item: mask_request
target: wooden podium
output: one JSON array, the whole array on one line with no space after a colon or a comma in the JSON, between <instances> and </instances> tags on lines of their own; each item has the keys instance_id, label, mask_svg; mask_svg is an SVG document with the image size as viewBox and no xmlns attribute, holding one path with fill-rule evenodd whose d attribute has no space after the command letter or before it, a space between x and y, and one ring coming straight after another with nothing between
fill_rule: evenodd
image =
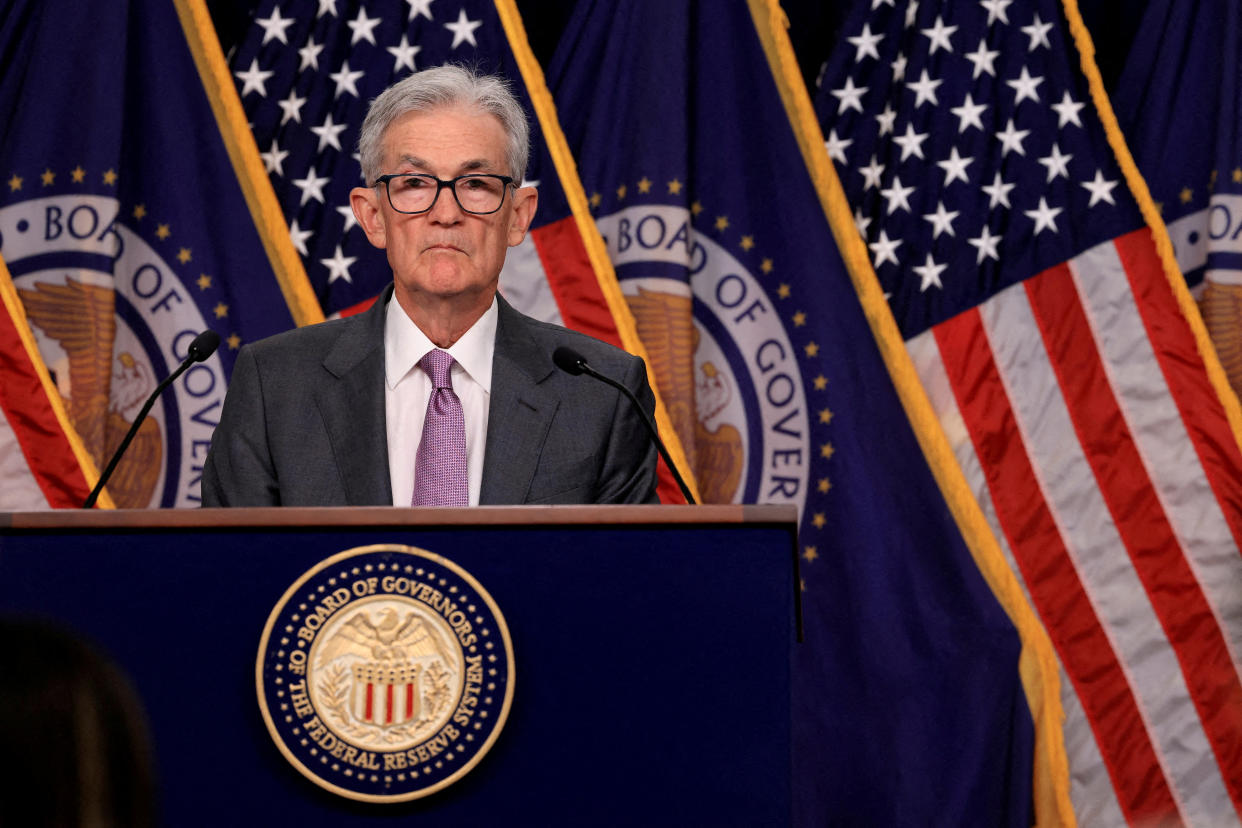
<instances>
[{"instance_id":1,"label":"wooden podium","mask_svg":"<svg viewBox=\"0 0 1242 828\"><path fill-rule=\"evenodd\" d=\"M782 825L791 822L790 658L796 631L796 514L791 506L619 506L615 507L482 507L467 509L239 509L235 510L0 513L0 612L54 618L96 643L131 676L147 711L156 755L162 820L167 824L366 825L410 821L428 825L532 824L547 825ZM404 544L435 553L465 569L490 593L508 625L514 651L515 689L506 725L479 764L446 789L411 802L381 804L352 801L315 786L281 755L267 729L256 696L256 658L267 617L290 586L317 563L342 551L375 544Z\"/></svg>"}]
</instances>

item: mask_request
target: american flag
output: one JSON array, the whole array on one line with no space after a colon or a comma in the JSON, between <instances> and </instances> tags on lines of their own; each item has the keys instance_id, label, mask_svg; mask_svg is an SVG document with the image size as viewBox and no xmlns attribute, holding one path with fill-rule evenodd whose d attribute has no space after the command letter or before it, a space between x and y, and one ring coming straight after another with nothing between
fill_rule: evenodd
<instances>
[{"instance_id":1,"label":"american flag","mask_svg":"<svg viewBox=\"0 0 1242 828\"><path fill-rule=\"evenodd\" d=\"M1079 821L1095 826L1177 819L1189 824L1236 824L1242 809L1242 479L1238 412L1185 287L1143 216L1125 169L1131 164L1104 97L1081 20L1054 0L980 0L969 2L874 0L858 5L822 75L816 104L826 143L909 354L983 512L1054 644L1060 662L1069 794Z\"/></svg>"},{"instance_id":2,"label":"american flag","mask_svg":"<svg viewBox=\"0 0 1242 828\"><path fill-rule=\"evenodd\" d=\"M29 329L29 323L7 268L0 258L0 352L5 356L0 362L0 509L13 510L80 507L98 478L98 470L78 439ZM111 498L105 490L100 498L111 506Z\"/></svg>"}]
</instances>

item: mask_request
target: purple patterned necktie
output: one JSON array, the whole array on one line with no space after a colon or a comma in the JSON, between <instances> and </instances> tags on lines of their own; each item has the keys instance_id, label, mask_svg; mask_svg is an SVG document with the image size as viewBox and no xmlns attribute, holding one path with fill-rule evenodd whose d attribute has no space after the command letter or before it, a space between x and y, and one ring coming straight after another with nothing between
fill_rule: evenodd
<instances>
[{"instance_id":1,"label":"purple patterned necktie","mask_svg":"<svg viewBox=\"0 0 1242 828\"><path fill-rule=\"evenodd\" d=\"M416 456L414 489L411 506L465 506L469 505L468 492L466 446L463 407L452 387L451 370L454 360L447 352L437 349L427 353L420 362L420 366L431 378L434 387L428 402L422 435Z\"/></svg>"}]
</instances>

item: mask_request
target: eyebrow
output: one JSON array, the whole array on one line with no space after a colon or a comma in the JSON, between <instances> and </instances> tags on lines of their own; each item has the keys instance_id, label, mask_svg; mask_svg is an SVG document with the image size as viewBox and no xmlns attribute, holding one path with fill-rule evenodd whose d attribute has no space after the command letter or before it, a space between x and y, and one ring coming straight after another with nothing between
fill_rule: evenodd
<instances>
[{"instance_id":1,"label":"eyebrow","mask_svg":"<svg viewBox=\"0 0 1242 828\"><path fill-rule=\"evenodd\" d=\"M475 171L480 170L491 171L496 169L496 164L486 159L469 159L458 166L458 169L464 171ZM403 155L399 160L399 164L403 164L416 168L426 170L430 170L432 166L429 162L416 156L408 155Z\"/></svg>"}]
</instances>

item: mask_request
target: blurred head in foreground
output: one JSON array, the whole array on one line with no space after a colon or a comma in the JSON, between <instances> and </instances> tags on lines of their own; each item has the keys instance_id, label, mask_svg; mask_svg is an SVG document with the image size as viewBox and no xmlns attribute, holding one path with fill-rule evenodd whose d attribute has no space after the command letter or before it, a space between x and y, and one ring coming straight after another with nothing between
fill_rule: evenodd
<instances>
[{"instance_id":1,"label":"blurred head in foreground","mask_svg":"<svg viewBox=\"0 0 1242 828\"><path fill-rule=\"evenodd\" d=\"M143 715L134 692L121 672L82 640L49 624L0 616L0 743L6 755L6 770L0 774L0 828L39 826L144 826L154 825L154 790L149 747Z\"/></svg>"}]
</instances>

